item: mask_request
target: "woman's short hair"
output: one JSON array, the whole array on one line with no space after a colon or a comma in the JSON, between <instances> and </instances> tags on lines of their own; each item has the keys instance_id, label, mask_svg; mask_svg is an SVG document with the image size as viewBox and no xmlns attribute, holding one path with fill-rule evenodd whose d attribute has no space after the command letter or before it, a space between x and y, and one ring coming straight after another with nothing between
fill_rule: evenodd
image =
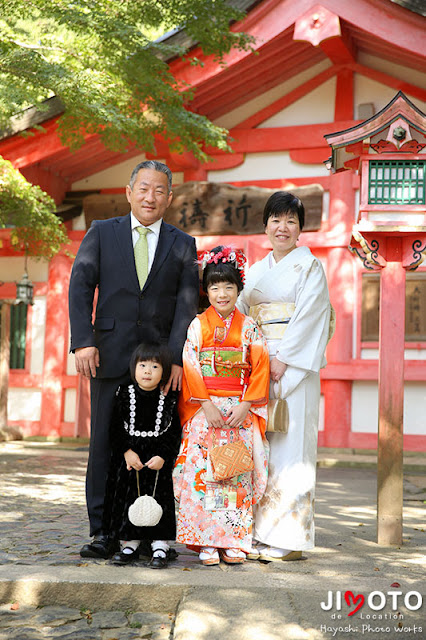
<instances>
[{"instance_id":1,"label":"woman's short hair","mask_svg":"<svg viewBox=\"0 0 426 640\"><path fill-rule=\"evenodd\" d=\"M132 354L129 367L132 380L136 383L135 375L136 367L139 362L152 361L159 363L163 369L162 377L160 382L161 386L167 383L171 375L172 359L172 355L170 349L165 345L157 345L141 343L135 349Z\"/></svg>"},{"instance_id":2,"label":"woman's short hair","mask_svg":"<svg viewBox=\"0 0 426 640\"><path fill-rule=\"evenodd\" d=\"M271 195L265 204L263 216L263 223L266 227L269 217L276 215L280 216L285 214L292 213L298 217L300 229L303 229L305 218L305 212L303 203L297 196L285 191L278 191Z\"/></svg>"},{"instance_id":3,"label":"woman's short hair","mask_svg":"<svg viewBox=\"0 0 426 640\"><path fill-rule=\"evenodd\" d=\"M236 285L239 293L243 288L243 281L240 269L237 266L237 262L226 262L218 261L217 265L215 262L207 263L203 271L202 283L202 287L205 293L207 294L208 286L220 282L230 282ZM210 253L215 254L221 252L225 247L221 245L212 249Z\"/></svg>"}]
</instances>

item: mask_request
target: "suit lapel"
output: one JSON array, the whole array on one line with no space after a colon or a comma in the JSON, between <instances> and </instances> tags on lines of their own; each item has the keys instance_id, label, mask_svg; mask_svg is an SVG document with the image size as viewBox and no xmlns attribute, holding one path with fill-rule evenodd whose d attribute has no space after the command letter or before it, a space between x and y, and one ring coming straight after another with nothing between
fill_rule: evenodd
<instances>
[{"instance_id":1,"label":"suit lapel","mask_svg":"<svg viewBox=\"0 0 426 640\"><path fill-rule=\"evenodd\" d=\"M134 284L139 291L139 285L135 263L131 229L130 214L129 214L121 218L115 219L114 230L119 247L125 263Z\"/></svg>"},{"instance_id":2,"label":"suit lapel","mask_svg":"<svg viewBox=\"0 0 426 640\"><path fill-rule=\"evenodd\" d=\"M158 271L169 253L171 248L175 241L176 237L175 228L163 221L161 225L160 233L154 260L144 287L144 289L148 286L155 277Z\"/></svg>"}]
</instances>

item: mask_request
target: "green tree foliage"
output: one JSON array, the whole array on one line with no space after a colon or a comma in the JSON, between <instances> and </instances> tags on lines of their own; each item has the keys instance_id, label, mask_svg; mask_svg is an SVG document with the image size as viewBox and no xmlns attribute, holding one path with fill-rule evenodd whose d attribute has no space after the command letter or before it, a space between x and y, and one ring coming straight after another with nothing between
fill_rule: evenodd
<instances>
[{"instance_id":1,"label":"green tree foliage","mask_svg":"<svg viewBox=\"0 0 426 640\"><path fill-rule=\"evenodd\" d=\"M0 157L0 227L11 227L11 243L18 250L23 250L26 254L42 258L52 258L68 240L65 228L54 212L56 208L53 200L37 186L30 184L19 172L14 170L12 164Z\"/></svg>"},{"instance_id":2,"label":"green tree foliage","mask_svg":"<svg viewBox=\"0 0 426 640\"><path fill-rule=\"evenodd\" d=\"M248 50L253 40L246 34L229 31L229 24L243 15L222 0L96 0L0 0L0 128L6 128L11 116L26 106L37 105L41 110L43 101L55 94L65 104L65 111L59 122L59 134L63 143L75 148L83 143L85 133L98 133L107 147L123 151L131 141L147 151L154 151L154 135L160 134L168 141L172 149L192 151L200 158L205 158L203 144L223 149L227 148L227 131L188 109L192 96L191 88L178 83L171 73L167 61L173 57L186 55L194 65L200 62L182 49L163 40L155 40L153 36L179 26L210 55L219 60L233 47Z\"/></svg>"},{"instance_id":3,"label":"green tree foliage","mask_svg":"<svg viewBox=\"0 0 426 640\"><path fill-rule=\"evenodd\" d=\"M123 152L132 143L147 151L155 152L155 135L161 135L169 144L171 149L191 151L200 159L205 159L204 145L228 150L226 129L213 125L207 118L187 109L193 95L190 87L176 81L166 61L184 55L193 64L201 64L191 53L157 36L177 27L183 28L192 41L200 44L204 52L219 61L234 47L249 51L253 40L248 34L229 31L230 23L241 18L242 14L221 0L85 0L0 0L0 130L8 131L12 116L29 107L44 111L46 99L56 95L65 107L60 118L58 132L62 143L74 149L83 144L85 134L98 134L107 148ZM54 214L55 206L52 200L37 187L29 184L9 163L0 162L0 226L13 226L12 240L17 248L48 258L56 253L65 239L64 229Z\"/></svg>"}]
</instances>

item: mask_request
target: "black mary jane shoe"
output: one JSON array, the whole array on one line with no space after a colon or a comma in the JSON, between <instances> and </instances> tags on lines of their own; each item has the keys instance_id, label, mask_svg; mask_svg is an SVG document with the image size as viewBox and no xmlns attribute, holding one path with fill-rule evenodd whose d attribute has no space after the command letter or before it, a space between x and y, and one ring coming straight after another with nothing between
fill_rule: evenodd
<instances>
[{"instance_id":1,"label":"black mary jane shoe","mask_svg":"<svg viewBox=\"0 0 426 640\"><path fill-rule=\"evenodd\" d=\"M107 559L113 555L118 548L118 542L106 535L95 535L91 543L85 544L80 551L80 556L84 558Z\"/></svg>"},{"instance_id":2,"label":"black mary jane shoe","mask_svg":"<svg viewBox=\"0 0 426 640\"><path fill-rule=\"evenodd\" d=\"M110 559L109 564L112 564L122 566L132 563L134 561L139 559L139 549L134 550L130 553L124 553L124 549L117 553ZM124 547L129 549L131 547Z\"/></svg>"},{"instance_id":3,"label":"black mary jane shoe","mask_svg":"<svg viewBox=\"0 0 426 640\"><path fill-rule=\"evenodd\" d=\"M151 569L165 569L170 561L176 560L179 554L172 546L167 552L162 549L157 549L151 559L148 563L148 567L151 567ZM160 554L162 555L155 555Z\"/></svg>"},{"instance_id":4,"label":"black mary jane shoe","mask_svg":"<svg viewBox=\"0 0 426 640\"><path fill-rule=\"evenodd\" d=\"M161 549L155 551L153 556L148 564L149 568L159 569L166 568L169 562L176 560L179 555L175 548L170 547L167 552ZM155 555L160 554L162 555Z\"/></svg>"},{"instance_id":5,"label":"black mary jane shoe","mask_svg":"<svg viewBox=\"0 0 426 640\"><path fill-rule=\"evenodd\" d=\"M169 551L165 551L161 549L155 551L153 556L148 564L149 567L155 569L160 569L168 567L169 555Z\"/></svg>"}]
</instances>

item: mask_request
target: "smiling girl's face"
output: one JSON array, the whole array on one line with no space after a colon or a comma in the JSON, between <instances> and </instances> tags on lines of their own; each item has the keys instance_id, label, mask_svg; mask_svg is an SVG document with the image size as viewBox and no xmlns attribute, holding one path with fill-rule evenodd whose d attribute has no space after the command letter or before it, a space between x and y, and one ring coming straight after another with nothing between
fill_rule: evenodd
<instances>
[{"instance_id":1,"label":"smiling girl's face","mask_svg":"<svg viewBox=\"0 0 426 640\"><path fill-rule=\"evenodd\" d=\"M234 309L238 296L238 289L237 285L228 281L223 282L219 282L208 285L207 290L208 299L210 303L221 316L227 318Z\"/></svg>"}]
</instances>

